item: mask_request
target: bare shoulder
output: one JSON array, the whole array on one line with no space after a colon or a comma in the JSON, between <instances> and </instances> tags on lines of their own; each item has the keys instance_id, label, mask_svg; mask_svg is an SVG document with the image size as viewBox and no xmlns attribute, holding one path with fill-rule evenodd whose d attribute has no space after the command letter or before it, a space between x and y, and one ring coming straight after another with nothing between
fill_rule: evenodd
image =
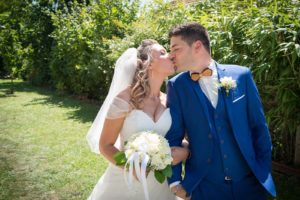
<instances>
[{"instance_id":1,"label":"bare shoulder","mask_svg":"<svg viewBox=\"0 0 300 200\"><path fill-rule=\"evenodd\" d=\"M120 92L117 96L119 98L127 102L131 101L130 100L131 95L130 97L131 93L131 87L127 87L127 88Z\"/></svg>"}]
</instances>

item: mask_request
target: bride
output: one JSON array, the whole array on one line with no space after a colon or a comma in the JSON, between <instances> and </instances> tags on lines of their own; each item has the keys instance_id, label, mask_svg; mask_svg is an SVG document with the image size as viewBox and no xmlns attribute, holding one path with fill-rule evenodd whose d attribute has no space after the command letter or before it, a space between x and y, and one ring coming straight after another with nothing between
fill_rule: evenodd
<instances>
[{"instance_id":1,"label":"bride","mask_svg":"<svg viewBox=\"0 0 300 200\"><path fill-rule=\"evenodd\" d=\"M117 61L112 82L107 96L99 112L88 133L87 138L93 152L102 154L109 162L109 166L96 185L88 199L89 200L139 200L144 199L144 191L141 183L136 178L133 182L132 188L128 189L124 179L123 170L120 166L116 166L113 155L124 148L124 142L133 134L143 131L152 130L163 136L167 133L171 125L172 121L169 109L166 106L166 95L160 91L161 86L166 78L175 72L173 64L169 57L165 49L154 40L148 39L142 41L141 45L137 49L131 48L125 51ZM177 198L171 193L166 181L162 184L156 181L153 171L147 175L147 182L150 200L173 200ZM173 164L177 164L186 158L188 154L188 150L180 147L172 147Z\"/></svg>"}]
</instances>

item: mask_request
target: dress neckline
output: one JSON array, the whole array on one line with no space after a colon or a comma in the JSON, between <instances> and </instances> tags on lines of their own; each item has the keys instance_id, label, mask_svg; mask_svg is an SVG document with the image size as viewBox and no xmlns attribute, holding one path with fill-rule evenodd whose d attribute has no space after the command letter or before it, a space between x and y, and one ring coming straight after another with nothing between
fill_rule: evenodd
<instances>
[{"instance_id":1,"label":"dress neckline","mask_svg":"<svg viewBox=\"0 0 300 200\"><path fill-rule=\"evenodd\" d=\"M169 108L165 108L167 109L164 109L164 111L162 111L160 115L157 119L156 121L148 114L144 111L140 109L132 109L132 111L137 111L144 114L146 116L155 124L157 124L162 118L166 112L168 109L169 111Z\"/></svg>"}]
</instances>

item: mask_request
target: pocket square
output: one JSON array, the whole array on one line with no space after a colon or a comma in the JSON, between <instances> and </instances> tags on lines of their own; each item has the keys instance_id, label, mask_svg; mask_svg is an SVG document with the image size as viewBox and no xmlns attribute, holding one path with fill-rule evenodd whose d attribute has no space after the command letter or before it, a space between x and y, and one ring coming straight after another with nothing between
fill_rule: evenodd
<instances>
[{"instance_id":1,"label":"pocket square","mask_svg":"<svg viewBox=\"0 0 300 200\"><path fill-rule=\"evenodd\" d=\"M232 101L234 103L240 100L245 97L245 94L241 96Z\"/></svg>"}]
</instances>

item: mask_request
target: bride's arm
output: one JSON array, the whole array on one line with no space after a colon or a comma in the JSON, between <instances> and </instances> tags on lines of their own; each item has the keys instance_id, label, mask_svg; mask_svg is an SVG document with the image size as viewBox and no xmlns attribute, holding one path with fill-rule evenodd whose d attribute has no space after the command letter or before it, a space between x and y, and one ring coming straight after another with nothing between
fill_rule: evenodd
<instances>
[{"instance_id":1,"label":"bride's arm","mask_svg":"<svg viewBox=\"0 0 300 200\"><path fill-rule=\"evenodd\" d=\"M99 142L99 149L101 154L110 162L116 166L116 162L113 158L113 157L118 151L119 153L119 149L114 146L115 143L123 126L124 121L125 117L121 118L115 119L107 119L105 120L103 129ZM134 169L133 174L133 175L137 181L138 179ZM146 176L148 176L149 171L147 169ZM117 166L123 169L125 167L123 166Z\"/></svg>"},{"instance_id":2,"label":"bride's arm","mask_svg":"<svg viewBox=\"0 0 300 200\"><path fill-rule=\"evenodd\" d=\"M106 119L104 123L104 125L101 136L99 142L99 149L101 154L109 161L114 164L116 164L115 159L114 161L113 157L119 150L114 145L118 137L123 125L125 117L121 117L123 118L111 119Z\"/></svg>"},{"instance_id":3,"label":"bride's arm","mask_svg":"<svg viewBox=\"0 0 300 200\"><path fill-rule=\"evenodd\" d=\"M129 99L130 101L130 89L129 87L125 89L125 90L118 94L118 95L113 101L109 109L105 120L104 123L101 135L99 142L99 149L101 154L109 161L114 164L116 164L115 159L114 161L113 157L118 151L119 153L119 149L114 146L119 136L121 130L123 126L124 121L127 115L130 110Z\"/></svg>"}]
</instances>

